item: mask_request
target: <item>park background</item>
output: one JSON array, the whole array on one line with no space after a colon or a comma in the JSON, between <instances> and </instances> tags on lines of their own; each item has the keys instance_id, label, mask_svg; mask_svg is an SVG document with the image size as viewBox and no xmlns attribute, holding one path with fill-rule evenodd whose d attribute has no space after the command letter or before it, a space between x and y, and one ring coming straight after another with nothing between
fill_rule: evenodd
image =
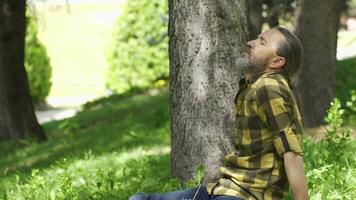
<instances>
[{"instance_id":1,"label":"park background","mask_svg":"<svg viewBox=\"0 0 356 200\"><path fill-rule=\"evenodd\" d=\"M47 140L39 143L31 138L1 141L0 166L0 198L7 199L127 199L130 195L139 191L150 192L164 192L198 185L201 174L197 172L196 179L183 184L170 175L170 112L168 81L168 56L156 49L168 50L168 38L163 39L151 49L141 46L142 38L120 43L117 38L137 32L143 37L150 32L166 30L168 21L166 14L168 2L139 0L67 0L39 0L28 2L28 17L32 19L35 34L46 53L36 56L47 57L50 70L38 72L44 74L40 79L39 88L47 88L47 94L35 104L37 118L46 132ZM356 162L353 153L356 149L356 144L354 140L356 125L354 121L356 117L356 85L356 1L348 1L348 6L340 18L341 24L338 34L336 74L336 96L340 101L335 100L326 118L327 124L306 130L308 134L304 143L305 158L310 197L314 199L356 199ZM286 14L279 23L290 28L294 25L287 19L294 17ZM161 66L156 68L150 66L142 70L130 66L145 65L146 61ZM129 55L119 57L116 52L133 51ZM109 75L116 73L124 78L119 81ZM146 55L134 57L135 50ZM49 77L49 82L44 86L45 81L43 77ZM115 69L121 64L128 67ZM26 48L38 48L37 44ZM265 23L263 29L269 28Z\"/></svg>"}]
</instances>

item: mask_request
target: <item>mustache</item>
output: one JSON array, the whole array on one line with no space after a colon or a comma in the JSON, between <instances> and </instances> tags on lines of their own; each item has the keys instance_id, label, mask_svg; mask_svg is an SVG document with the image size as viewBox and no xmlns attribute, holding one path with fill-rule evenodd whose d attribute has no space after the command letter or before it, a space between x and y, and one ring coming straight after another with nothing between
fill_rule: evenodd
<instances>
[{"instance_id":1,"label":"mustache","mask_svg":"<svg viewBox=\"0 0 356 200\"><path fill-rule=\"evenodd\" d=\"M249 55L247 54L249 53L245 52L243 53L238 57L235 59L235 68L239 69L237 70L242 70L247 68L251 66L250 60L248 59L246 55Z\"/></svg>"}]
</instances>

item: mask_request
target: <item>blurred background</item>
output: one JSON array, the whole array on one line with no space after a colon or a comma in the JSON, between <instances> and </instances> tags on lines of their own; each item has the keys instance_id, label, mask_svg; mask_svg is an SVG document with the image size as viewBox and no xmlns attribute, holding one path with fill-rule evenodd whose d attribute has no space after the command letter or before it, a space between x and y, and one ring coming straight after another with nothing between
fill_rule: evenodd
<instances>
[{"instance_id":1,"label":"blurred background","mask_svg":"<svg viewBox=\"0 0 356 200\"><path fill-rule=\"evenodd\" d=\"M113 93L113 91L122 92L131 87L149 86L141 76L154 76L158 79L162 76L167 76L168 71L163 69L143 72L137 72L137 69L129 69L123 73L135 73L140 76L132 76L141 84L133 83L129 87L127 83L112 83L115 75L109 76L110 64L114 65L115 59L126 59L125 64L133 66L139 62L151 62L146 58L141 58L141 61L130 59L129 55L112 55L120 49L124 51L124 47L113 47L119 43L114 39L120 35L115 29L127 28L127 32L139 27L141 22L124 25L119 25L117 20L125 8L123 0L103 0L99 1L89 0L30 0L28 6L36 27L38 40L45 47L48 57L51 70L49 92L38 106L38 116L41 123L54 119L59 119L65 116L73 115L84 103ZM356 56L356 2L352 0L347 2L343 8L340 20L340 28L338 33L337 60L343 60ZM278 24L293 29L295 25L295 1L288 1L267 1L262 7L262 31ZM126 16L122 16L120 21L131 20L130 17L135 18L133 8L127 8ZM121 41L123 45L133 48L136 41ZM154 32L161 28L164 35L165 24L161 23L161 27L151 28ZM158 44L151 52L145 52L147 55L160 48ZM167 67L168 61L161 61L165 67ZM145 32L145 27L143 23L141 32ZM168 58L167 55L159 55L163 58ZM111 71L115 71L114 66ZM47 108L56 108L51 110Z\"/></svg>"},{"instance_id":2,"label":"blurred background","mask_svg":"<svg viewBox=\"0 0 356 200\"><path fill-rule=\"evenodd\" d=\"M114 39L114 32L117 18L122 11L123 0L110 0L92 1L88 0L66 1L49 1L33 0L29 2L29 10L35 21L39 41L46 49L52 71L50 79L51 85L48 95L39 107L38 116L41 123L54 119L59 119L64 117L72 116L81 105L94 99L112 94L112 91L106 87L107 75L109 67L108 60L108 51L112 50L110 45Z\"/></svg>"}]
</instances>

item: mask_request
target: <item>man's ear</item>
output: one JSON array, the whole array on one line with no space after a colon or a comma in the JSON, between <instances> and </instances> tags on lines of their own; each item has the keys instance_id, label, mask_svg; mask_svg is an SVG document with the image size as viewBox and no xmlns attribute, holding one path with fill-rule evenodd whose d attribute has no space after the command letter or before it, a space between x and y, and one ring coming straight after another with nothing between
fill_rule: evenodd
<instances>
[{"instance_id":1,"label":"man's ear","mask_svg":"<svg viewBox=\"0 0 356 200\"><path fill-rule=\"evenodd\" d=\"M275 56L277 57L272 58L269 64L269 67L272 69L277 69L283 67L285 63L285 58L280 56Z\"/></svg>"}]
</instances>

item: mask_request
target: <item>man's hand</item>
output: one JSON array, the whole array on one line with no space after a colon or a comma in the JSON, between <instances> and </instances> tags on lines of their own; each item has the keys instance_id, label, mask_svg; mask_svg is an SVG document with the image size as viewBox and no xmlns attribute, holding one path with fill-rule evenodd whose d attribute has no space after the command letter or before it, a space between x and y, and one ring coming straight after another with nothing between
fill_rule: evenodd
<instances>
[{"instance_id":1,"label":"man's hand","mask_svg":"<svg viewBox=\"0 0 356 200\"><path fill-rule=\"evenodd\" d=\"M294 199L297 200L306 200L308 199L308 195L307 186L304 168L303 157L300 155L296 154L292 152L287 152L283 154L285 169L289 183L292 189L294 195Z\"/></svg>"}]
</instances>

